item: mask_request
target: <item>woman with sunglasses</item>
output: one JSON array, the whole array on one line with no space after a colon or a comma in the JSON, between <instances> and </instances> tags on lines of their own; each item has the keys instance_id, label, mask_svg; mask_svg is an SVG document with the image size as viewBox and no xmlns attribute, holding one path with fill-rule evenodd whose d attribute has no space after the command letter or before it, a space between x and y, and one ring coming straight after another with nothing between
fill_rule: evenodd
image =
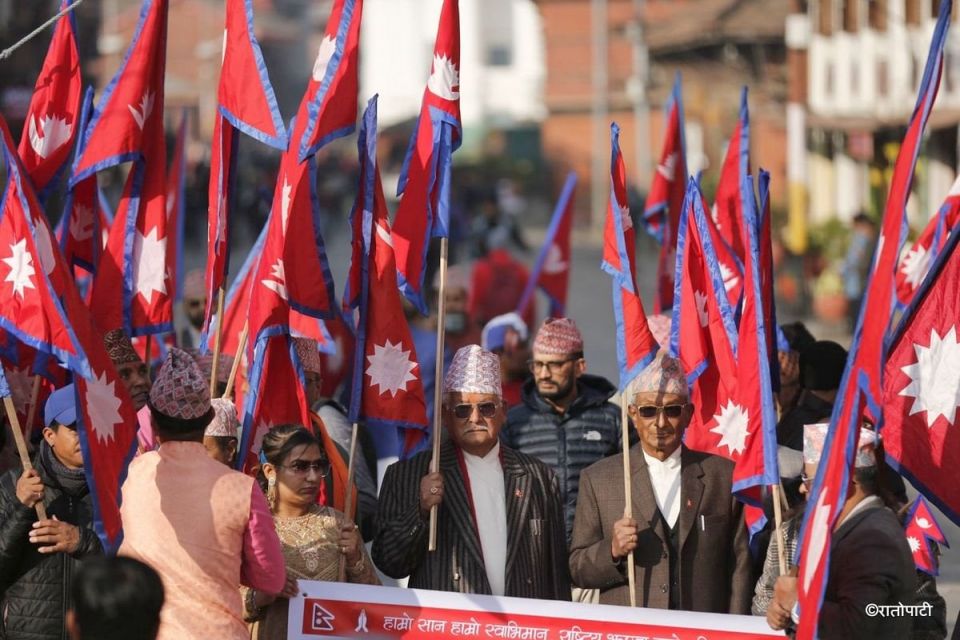
<instances>
[{"instance_id":1,"label":"woman with sunglasses","mask_svg":"<svg viewBox=\"0 0 960 640\"><path fill-rule=\"evenodd\" d=\"M282 592L276 597L254 590L243 589L246 620L251 623L251 638L257 640L281 640L287 637L288 598L297 595L297 579L327 581L338 581L340 558L345 556L347 581L352 583L379 584L374 568L367 554L358 529L345 515L329 507L316 504L321 484L330 471L330 465L315 436L300 425L283 425L271 429L264 437L261 450L261 466L257 479L267 497L281 544L287 571L287 582Z\"/></svg>"}]
</instances>

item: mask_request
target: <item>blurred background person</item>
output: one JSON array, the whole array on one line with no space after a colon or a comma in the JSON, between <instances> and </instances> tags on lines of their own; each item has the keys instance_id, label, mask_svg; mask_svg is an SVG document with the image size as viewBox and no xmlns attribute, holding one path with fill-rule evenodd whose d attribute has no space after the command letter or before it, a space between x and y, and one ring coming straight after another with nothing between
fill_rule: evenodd
<instances>
[{"instance_id":1,"label":"blurred background person","mask_svg":"<svg viewBox=\"0 0 960 640\"><path fill-rule=\"evenodd\" d=\"M522 389L525 382L530 379L529 359L531 354L529 344L529 332L527 324L517 313L512 312L494 317L485 325L481 335L481 347L495 354L500 358L501 379L504 402L508 410L520 404L522 400Z\"/></svg>"},{"instance_id":2,"label":"blurred background person","mask_svg":"<svg viewBox=\"0 0 960 640\"><path fill-rule=\"evenodd\" d=\"M159 575L149 566L132 558L116 557L87 559L79 567L71 588L73 606L67 613L66 624L70 640L153 640L157 637L164 598L164 590Z\"/></svg>"}]
</instances>

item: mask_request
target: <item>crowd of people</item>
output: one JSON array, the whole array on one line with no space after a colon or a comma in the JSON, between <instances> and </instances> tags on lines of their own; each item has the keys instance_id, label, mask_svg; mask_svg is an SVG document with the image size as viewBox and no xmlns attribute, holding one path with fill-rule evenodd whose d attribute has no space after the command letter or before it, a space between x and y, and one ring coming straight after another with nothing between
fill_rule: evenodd
<instances>
[{"instance_id":1,"label":"crowd of people","mask_svg":"<svg viewBox=\"0 0 960 640\"><path fill-rule=\"evenodd\" d=\"M370 433L362 429L353 484L347 472L351 427L340 404L321 394L323 366L316 342L292 337L302 367L311 422L274 426L258 444L259 460L249 475L234 470L241 427L236 406L224 393L232 359L224 356L211 394L212 357L172 347L154 375L121 330L106 334L105 345L138 411L138 449L122 487L123 541L116 558L104 558L78 436L76 394L69 384L49 395L29 470L13 468L0 478L0 638L7 640L146 638L287 638L287 602L298 593L298 580L343 581L371 585L406 578L410 587L454 592L619 605L764 616L772 628L790 632L797 623L795 558L806 495L817 468L847 351L834 342L816 340L799 322L782 327L791 348L780 353L778 452L785 507L782 550L771 525L750 539L742 505L732 494L732 461L685 447L682 436L694 413L681 364L663 352L628 386L630 515L626 515L621 409L614 384L589 372L582 334L572 318L550 318L533 333L523 314L482 304L486 317L449 325L445 354L423 348L420 370L427 379L437 356L446 362L442 392L439 470L432 473L429 449L388 466L379 485ZM883 463L882 441L864 424L850 488L830 546L831 566L820 624L820 638L945 638L946 610L932 577L916 571L900 520L907 500L903 481ZM448 310L467 316L478 308L469 292L474 279L454 269L448 281ZM867 606L929 603L929 617L871 618ZM409 314L418 349L437 338L433 327ZM668 341L670 318L651 315L649 326L662 345ZM428 551L430 511L438 509L436 551ZM184 306L191 323L196 302L188 282ZM627 563L635 568L634 594L630 594ZM792 569L780 576L780 554ZM187 329L182 343L196 339Z\"/></svg>"}]
</instances>

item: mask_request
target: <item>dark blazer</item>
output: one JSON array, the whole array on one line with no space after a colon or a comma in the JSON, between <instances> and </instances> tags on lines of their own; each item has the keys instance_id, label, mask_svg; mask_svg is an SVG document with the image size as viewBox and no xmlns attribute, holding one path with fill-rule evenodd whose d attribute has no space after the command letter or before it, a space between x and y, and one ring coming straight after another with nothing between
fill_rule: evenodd
<instances>
[{"instance_id":1,"label":"dark blazer","mask_svg":"<svg viewBox=\"0 0 960 640\"><path fill-rule=\"evenodd\" d=\"M440 470L444 478L444 496L438 512L437 550L428 552L429 520L421 516L419 505L419 489L421 478L428 473L431 451L425 451L408 460L393 464L386 471L380 492L377 525L378 533L373 542L372 559L380 570L394 578L410 577L409 587L464 593L491 594L491 589L486 575L481 546L457 451L450 441L441 446ZM529 598L569 600L570 594L563 515L556 478L549 468L539 461L501 445L501 459L504 473L507 528L506 584L505 595Z\"/></svg>"},{"instance_id":2,"label":"dark blazer","mask_svg":"<svg viewBox=\"0 0 960 640\"><path fill-rule=\"evenodd\" d=\"M645 459L639 443L630 449L632 505L633 515L639 526L638 546L634 553L636 572L636 600L638 606L668 609L670 589L679 589L680 610L707 612L749 614L753 588L747 531L743 521L742 506L731 494L733 463L723 458L683 448L681 452L681 479L679 527L679 584L671 587L669 574L668 535L659 514ZM581 587L601 589L600 604L629 605L629 593L625 562L614 563L611 554L613 523L623 517L625 502L622 453L597 462L582 472L570 556L570 571L574 584Z\"/></svg>"},{"instance_id":3,"label":"dark blazer","mask_svg":"<svg viewBox=\"0 0 960 640\"><path fill-rule=\"evenodd\" d=\"M899 521L889 509L876 505L854 514L837 529L832 536L829 573L819 623L819 637L823 640L837 639L852 640L861 639L878 640L910 638L911 634L912 616L883 617L866 615L866 605L910 605L914 603L917 577L910 549Z\"/></svg>"}]
</instances>

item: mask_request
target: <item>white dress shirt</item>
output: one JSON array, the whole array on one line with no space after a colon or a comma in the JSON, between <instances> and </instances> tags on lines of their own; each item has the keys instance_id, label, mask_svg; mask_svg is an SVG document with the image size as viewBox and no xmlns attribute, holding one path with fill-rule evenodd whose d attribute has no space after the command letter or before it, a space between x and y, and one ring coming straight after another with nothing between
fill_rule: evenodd
<instances>
[{"instance_id":1,"label":"white dress shirt","mask_svg":"<svg viewBox=\"0 0 960 640\"><path fill-rule=\"evenodd\" d=\"M681 472L681 447L679 447L663 461L649 455L641 449L646 462L651 483L658 508L668 524L671 528L675 526L679 517L680 507Z\"/></svg>"},{"instance_id":2,"label":"white dress shirt","mask_svg":"<svg viewBox=\"0 0 960 640\"><path fill-rule=\"evenodd\" d=\"M507 528L505 486L503 471L499 456L500 447L499 441L485 457L478 457L463 451L474 508L485 567L492 594L498 596L505 595L505 568L507 549Z\"/></svg>"}]
</instances>

